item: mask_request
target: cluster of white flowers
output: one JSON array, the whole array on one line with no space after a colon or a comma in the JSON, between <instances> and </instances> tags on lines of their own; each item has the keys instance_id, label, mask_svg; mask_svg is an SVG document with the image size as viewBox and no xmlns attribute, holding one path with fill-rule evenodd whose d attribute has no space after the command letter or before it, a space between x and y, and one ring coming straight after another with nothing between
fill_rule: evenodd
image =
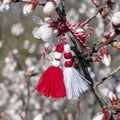
<instances>
[{"instance_id":1,"label":"cluster of white flowers","mask_svg":"<svg viewBox=\"0 0 120 120\"><path fill-rule=\"evenodd\" d=\"M0 11L5 12L8 10L9 10L10 6L10 3L13 1L11 0L4 0L0 2Z\"/></svg>"},{"instance_id":2,"label":"cluster of white flowers","mask_svg":"<svg viewBox=\"0 0 120 120\"><path fill-rule=\"evenodd\" d=\"M17 37L21 35L24 31L24 27L23 27L22 23L16 23L18 24L14 24L11 29L11 33Z\"/></svg>"}]
</instances>

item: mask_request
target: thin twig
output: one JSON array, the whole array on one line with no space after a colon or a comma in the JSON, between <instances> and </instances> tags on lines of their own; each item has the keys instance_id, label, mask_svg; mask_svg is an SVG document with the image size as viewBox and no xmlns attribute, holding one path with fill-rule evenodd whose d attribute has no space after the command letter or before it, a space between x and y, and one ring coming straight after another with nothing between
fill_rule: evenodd
<instances>
[{"instance_id":1,"label":"thin twig","mask_svg":"<svg viewBox=\"0 0 120 120\"><path fill-rule=\"evenodd\" d=\"M85 23L89 23L91 21L96 17L99 12L100 11L97 11L94 16L93 16L87 20L86 19Z\"/></svg>"},{"instance_id":2,"label":"thin twig","mask_svg":"<svg viewBox=\"0 0 120 120\"><path fill-rule=\"evenodd\" d=\"M95 83L94 87L95 89L98 88L99 85L101 84L107 79L113 75L120 71L120 66L113 71L114 72L109 73L99 81L96 83Z\"/></svg>"},{"instance_id":3,"label":"thin twig","mask_svg":"<svg viewBox=\"0 0 120 120\"><path fill-rule=\"evenodd\" d=\"M99 85L100 85L107 79L113 75L120 71L120 66L113 71L114 72L109 73L104 77L96 83L94 85L94 89L96 94L100 97L103 97L98 93L100 93L98 89Z\"/></svg>"},{"instance_id":4,"label":"thin twig","mask_svg":"<svg viewBox=\"0 0 120 120\"><path fill-rule=\"evenodd\" d=\"M103 9L109 0L107 0L102 4L104 5L99 6L101 7L96 6L98 10L97 11L95 14L95 15L92 16L92 17L85 21L85 23L88 23L96 17L99 12Z\"/></svg>"},{"instance_id":5,"label":"thin twig","mask_svg":"<svg viewBox=\"0 0 120 120\"><path fill-rule=\"evenodd\" d=\"M120 66L113 71L114 72L109 73L104 77L100 80L104 81L108 78L120 71Z\"/></svg>"},{"instance_id":6,"label":"thin twig","mask_svg":"<svg viewBox=\"0 0 120 120\"><path fill-rule=\"evenodd\" d=\"M90 57L91 55L92 57L93 53L97 53L101 47L102 47L111 43L119 34L114 33L112 36L113 37L111 37L105 42L101 44L102 43L96 44L97 45L93 47L92 51L88 51L87 55L88 53Z\"/></svg>"},{"instance_id":7,"label":"thin twig","mask_svg":"<svg viewBox=\"0 0 120 120\"><path fill-rule=\"evenodd\" d=\"M25 118L26 120L29 110L29 106L30 94L30 79L29 75L25 75L26 79L27 87L27 100L25 106L25 116L26 114Z\"/></svg>"}]
</instances>

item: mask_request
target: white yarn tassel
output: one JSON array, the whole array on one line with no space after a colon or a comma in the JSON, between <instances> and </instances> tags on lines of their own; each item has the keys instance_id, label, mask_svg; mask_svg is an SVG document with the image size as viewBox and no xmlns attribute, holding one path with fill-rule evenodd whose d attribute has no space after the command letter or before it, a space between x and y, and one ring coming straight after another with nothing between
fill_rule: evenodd
<instances>
[{"instance_id":1,"label":"white yarn tassel","mask_svg":"<svg viewBox=\"0 0 120 120\"><path fill-rule=\"evenodd\" d=\"M64 47L65 53L64 55L65 59L65 68L63 72L64 76L64 81L66 89L67 98L70 99L75 98L73 97L78 97L83 93L88 90L88 88L87 84L83 79L83 78L77 70L73 67L72 66L73 63L71 59L72 55L70 51L70 47L67 43Z\"/></svg>"},{"instance_id":2,"label":"white yarn tassel","mask_svg":"<svg viewBox=\"0 0 120 120\"><path fill-rule=\"evenodd\" d=\"M82 93L88 90L88 86L87 86L85 81L83 80L78 72L74 67L69 67L71 68L67 67L69 68L66 67L64 71L64 80L66 88L67 94L67 98L70 99L74 98L75 97L79 97L81 93Z\"/></svg>"}]
</instances>

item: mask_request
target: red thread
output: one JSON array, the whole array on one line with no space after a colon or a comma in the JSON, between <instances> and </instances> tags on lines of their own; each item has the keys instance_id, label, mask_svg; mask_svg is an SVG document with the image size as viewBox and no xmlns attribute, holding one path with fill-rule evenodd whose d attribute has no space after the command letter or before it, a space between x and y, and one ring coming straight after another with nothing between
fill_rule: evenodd
<instances>
[{"instance_id":1,"label":"red thread","mask_svg":"<svg viewBox=\"0 0 120 120\"><path fill-rule=\"evenodd\" d=\"M42 74L38 83L36 87L36 90L42 95L43 95L47 97L58 98L66 97L66 90L64 84L63 77L63 73L61 69L58 67L52 66L50 67Z\"/></svg>"},{"instance_id":2,"label":"red thread","mask_svg":"<svg viewBox=\"0 0 120 120\"><path fill-rule=\"evenodd\" d=\"M41 58L46 58L47 52L48 47L44 47L44 50Z\"/></svg>"},{"instance_id":3,"label":"red thread","mask_svg":"<svg viewBox=\"0 0 120 120\"><path fill-rule=\"evenodd\" d=\"M90 37L92 35L93 31L92 27L87 23L81 23L72 25L70 24L66 21L66 25L71 32L75 37L86 49L91 50L91 48L87 45L86 41L85 43L86 38ZM87 26L89 28L90 32L90 33L86 35L84 34L79 33L74 30L74 27L77 27L75 26L80 27Z\"/></svg>"},{"instance_id":4,"label":"red thread","mask_svg":"<svg viewBox=\"0 0 120 120\"><path fill-rule=\"evenodd\" d=\"M44 72L41 76L38 83L36 87L36 90L42 95L47 96L45 97L59 98L66 97L66 91L64 83L64 78L62 69L58 66L60 65L56 66L58 65L55 66L53 63L53 66L51 66L45 71ZM62 43L60 44L58 44L56 50L56 52L62 53L64 49L64 47ZM55 60L61 61L60 60L60 59L55 58Z\"/></svg>"},{"instance_id":5,"label":"red thread","mask_svg":"<svg viewBox=\"0 0 120 120\"><path fill-rule=\"evenodd\" d=\"M91 50L91 49L87 44L85 41L86 39L87 38L91 36L93 32L93 28L87 23L81 23L72 25L66 20L58 9L56 9L56 11L61 19L60 20L61 23L58 25L58 32L59 30L61 34L61 32L65 34L67 31L70 31L74 36L87 50ZM90 31L90 33L88 34L82 34L78 32L77 33L74 29L74 27L84 27L87 26ZM65 28L67 29L62 29Z\"/></svg>"}]
</instances>

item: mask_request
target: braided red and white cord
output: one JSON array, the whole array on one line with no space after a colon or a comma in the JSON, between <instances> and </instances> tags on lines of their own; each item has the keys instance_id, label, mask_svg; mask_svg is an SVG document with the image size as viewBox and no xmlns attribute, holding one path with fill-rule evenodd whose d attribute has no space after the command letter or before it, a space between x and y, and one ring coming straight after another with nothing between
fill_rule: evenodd
<instances>
[{"instance_id":1,"label":"braided red and white cord","mask_svg":"<svg viewBox=\"0 0 120 120\"><path fill-rule=\"evenodd\" d=\"M59 27L58 31L59 30L64 30L62 32L65 34L65 33L66 32L70 31L77 40L88 50L92 50L91 49L87 44L85 41L88 37L92 36L93 30L93 28L89 25L91 24L85 23L80 23L71 25L63 16L60 12L58 9L57 12L62 21L62 25L57 26ZM76 27L86 27L87 26L90 32L87 34L82 34L78 32L77 32L73 29ZM65 30L60 28L61 27L65 27L64 28L66 27L68 29L65 29L67 31L64 31Z\"/></svg>"}]
</instances>

